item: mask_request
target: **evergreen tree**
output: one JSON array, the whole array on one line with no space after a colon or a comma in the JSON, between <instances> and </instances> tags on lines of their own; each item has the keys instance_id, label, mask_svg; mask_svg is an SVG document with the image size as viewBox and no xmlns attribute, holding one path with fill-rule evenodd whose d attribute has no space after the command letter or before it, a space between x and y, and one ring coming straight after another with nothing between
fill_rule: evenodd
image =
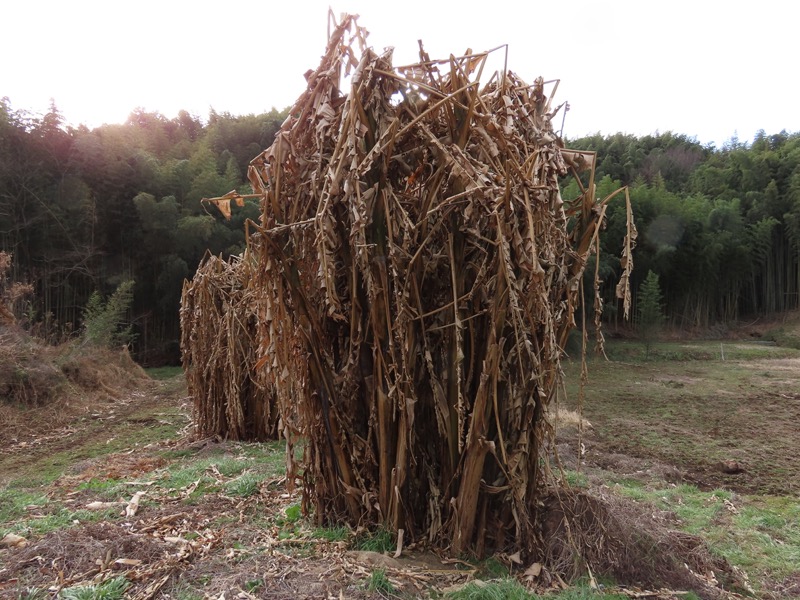
<instances>
[{"instance_id":1,"label":"evergreen tree","mask_svg":"<svg viewBox=\"0 0 800 600\"><path fill-rule=\"evenodd\" d=\"M637 313L638 317L637 328L640 337L645 344L646 354L648 359L653 342L658 335L665 320L662 296L658 275L650 269L643 283L639 286L637 301Z\"/></svg>"}]
</instances>

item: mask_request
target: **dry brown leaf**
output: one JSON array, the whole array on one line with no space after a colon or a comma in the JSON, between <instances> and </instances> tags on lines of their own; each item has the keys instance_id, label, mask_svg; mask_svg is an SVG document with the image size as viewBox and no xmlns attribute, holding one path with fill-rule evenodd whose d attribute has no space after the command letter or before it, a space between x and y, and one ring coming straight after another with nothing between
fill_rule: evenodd
<instances>
[{"instance_id":1,"label":"dry brown leaf","mask_svg":"<svg viewBox=\"0 0 800 600\"><path fill-rule=\"evenodd\" d=\"M526 579L535 579L539 577L542 571L542 563L536 562L530 565L525 571L523 575Z\"/></svg>"},{"instance_id":2,"label":"dry brown leaf","mask_svg":"<svg viewBox=\"0 0 800 600\"><path fill-rule=\"evenodd\" d=\"M141 497L145 495L145 492L141 491L137 491L128 503L125 509L125 517L134 517L138 510Z\"/></svg>"},{"instance_id":3,"label":"dry brown leaf","mask_svg":"<svg viewBox=\"0 0 800 600\"><path fill-rule=\"evenodd\" d=\"M28 543L27 539L22 536L16 534L10 533L6 533L0 540L0 547L20 548L25 547Z\"/></svg>"},{"instance_id":4,"label":"dry brown leaf","mask_svg":"<svg viewBox=\"0 0 800 600\"><path fill-rule=\"evenodd\" d=\"M90 510L101 510L107 508L115 507L121 504L125 504L125 502L115 501L110 502L98 501L94 501L86 504L86 508Z\"/></svg>"}]
</instances>

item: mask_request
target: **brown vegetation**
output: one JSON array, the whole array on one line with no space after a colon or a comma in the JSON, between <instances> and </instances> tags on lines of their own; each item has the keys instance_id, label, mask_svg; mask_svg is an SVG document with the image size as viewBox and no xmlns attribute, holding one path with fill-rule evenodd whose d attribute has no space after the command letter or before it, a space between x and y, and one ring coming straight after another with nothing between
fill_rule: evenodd
<instances>
[{"instance_id":1,"label":"brown vegetation","mask_svg":"<svg viewBox=\"0 0 800 600\"><path fill-rule=\"evenodd\" d=\"M276 438L278 419L270 386L259 380L256 367L257 333L256 308L257 293L254 287L254 259L247 253L226 261L210 254L200 266L192 281L185 283L181 302L182 359L190 394L194 402L194 418L196 431L199 436L218 436L235 440L263 440Z\"/></svg>"},{"instance_id":2,"label":"brown vegetation","mask_svg":"<svg viewBox=\"0 0 800 600\"><path fill-rule=\"evenodd\" d=\"M565 151L550 123L556 108L542 78L529 85L510 72L496 73L482 89L477 82L489 53L471 53L441 61L431 60L421 47L419 64L394 68L390 50L380 55L368 48L358 57L354 47L365 48L366 33L349 15L333 28L320 68L308 74L308 89L293 106L273 145L252 162L248 178L262 197L262 223L251 240L259 263L259 365L273 382L287 431L306 436L304 464L306 500L320 523L380 524L412 540L426 539L456 554L519 550L526 558L539 552L538 500L544 488L543 447L550 434L545 412L559 385L561 352L575 320L588 255L594 252L606 205L595 198L592 154ZM588 170L588 184L574 201L561 199L559 178ZM622 259L626 269L618 293L626 298L632 236ZM348 94L340 88L344 75L350 75Z\"/></svg>"}]
</instances>

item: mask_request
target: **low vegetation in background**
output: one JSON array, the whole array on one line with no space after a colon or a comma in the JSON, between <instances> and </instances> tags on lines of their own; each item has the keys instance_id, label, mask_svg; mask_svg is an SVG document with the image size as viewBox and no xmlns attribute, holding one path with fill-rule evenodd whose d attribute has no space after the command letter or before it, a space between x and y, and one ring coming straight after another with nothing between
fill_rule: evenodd
<instances>
[{"instance_id":1,"label":"low vegetation in background","mask_svg":"<svg viewBox=\"0 0 800 600\"><path fill-rule=\"evenodd\" d=\"M128 347L135 339L133 327L128 318L129 313L133 299L134 281L130 280L121 283L106 300L96 290L90 297L83 312L83 324L82 339L85 344L107 348L113 348Z\"/></svg>"}]
</instances>

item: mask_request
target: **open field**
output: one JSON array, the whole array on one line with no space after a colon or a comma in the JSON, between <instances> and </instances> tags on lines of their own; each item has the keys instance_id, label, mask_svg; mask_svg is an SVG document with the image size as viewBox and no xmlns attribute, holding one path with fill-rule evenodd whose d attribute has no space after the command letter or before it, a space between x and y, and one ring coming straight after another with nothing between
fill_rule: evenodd
<instances>
[{"instance_id":1,"label":"open field","mask_svg":"<svg viewBox=\"0 0 800 600\"><path fill-rule=\"evenodd\" d=\"M317 527L303 516L299 494L287 491L282 444L250 444L190 439L189 401L179 372L158 372L159 377L119 400L71 408L72 420L49 427L47 409L29 410L26 428L4 434L4 451L0 458L0 537L10 534L25 539L0 549L0 598L92 597L115 598L113 586L128 587L124 597L193 600L208 598L304 598L525 597L521 588L508 579L510 561L502 556L481 562L443 561L417 548L405 548L398 558L393 557L394 540L384 533ZM558 448L564 476L573 487L601 495L620 497L652 513L652 518L706 539L713 554L724 558L747 575L754 594L763 598L799 598L800 590L800 351L762 344L676 343L657 345L652 360L642 360L640 345L619 341L609 345L610 362L592 360L582 413L592 425L581 432L565 420L559 429ZM560 598L625 598L641 592L603 581L605 592L579 586L555 595ZM580 364L566 362L567 397L561 408L578 410ZM697 598L664 591L649 598ZM91 583L98 589L78 597L76 590ZM734 592L749 594L741 585Z\"/></svg>"}]
</instances>

